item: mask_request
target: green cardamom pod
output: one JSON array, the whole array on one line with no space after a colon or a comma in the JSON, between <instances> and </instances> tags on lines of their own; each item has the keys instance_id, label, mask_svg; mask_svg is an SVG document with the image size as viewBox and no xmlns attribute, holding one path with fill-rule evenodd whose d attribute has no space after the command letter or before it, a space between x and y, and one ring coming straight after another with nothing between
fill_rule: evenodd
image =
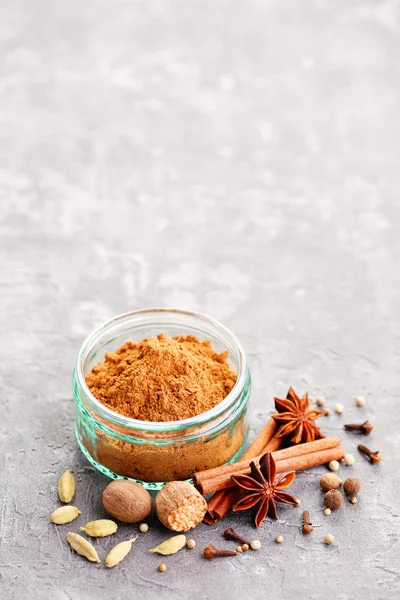
<instances>
[{"instance_id":1,"label":"green cardamom pod","mask_svg":"<svg viewBox=\"0 0 400 600\"><path fill-rule=\"evenodd\" d=\"M67 505L57 508L50 516L50 520L54 523L60 525L68 523L76 519L81 513L75 506Z\"/></svg>"},{"instance_id":2,"label":"green cardamom pod","mask_svg":"<svg viewBox=\"0 0 400 600\"><path fill-rule=\"evenodd\" d=\"M75 481L74 477L70 471L71 470L66 470L63 474L60 479L58 485L58 491L59 499L63 502L69 504L75 494Z\"/></svg>"},{"instance_id":3,"label":"green cardamom pod","mask_svg":"<svg viewBox=\"0 0 400 600\"><path fill-rule=\"evenodd\" d=\"M78 554L83 556L92 562L100 563L101 562L93 545L87 540L78 534L71 532L69 532L66 539L69 544Z\"/></svg>"},{"instance_id":4,"label":"green cardamom pod","mask_svg":"<svg viewBox=\"0 0 400 600\"><path fill-rule=\"evenodd\" d=\"M117 524L113 521L108 519L102 519L89 522L84 526L79 528L83 531L88 535L92 537L103 537L108 536L116 532L118 528Z\"/></svg>"},{"instance_id":5,"label":"green cardamom pod","mask_svg":"<svg viewBox=\"0 0 400 600\"><path fill-rule=\"evenodd\" d=\"M121 562L127 555L130 551L133 543L137 538L132 538L131 540L125 541L118 544L110 550L105 560L106 567L111 568L115 566Z\"/></svg>"},{"instance_id":6,"label":"green cardamom pod","mask_svg":"<svg viewBox=\"0 0 400 600\"><path fill-rule=\"evenodd\" d=\"M156 547L150 550L150 552L157 553L164 555L169 555L174 554L184 547L186 543L186 535L178 535L170 538L165 541Z\"/></svg>"}]
</instances>

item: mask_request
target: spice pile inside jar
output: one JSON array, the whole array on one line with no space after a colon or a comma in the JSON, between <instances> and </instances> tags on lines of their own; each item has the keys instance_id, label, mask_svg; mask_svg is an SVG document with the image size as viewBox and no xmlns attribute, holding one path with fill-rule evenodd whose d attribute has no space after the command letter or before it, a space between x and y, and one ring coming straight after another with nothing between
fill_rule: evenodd
<instances>
[{"instance_id":1,"label":"spice pile inside jar","mask_svg":"<svg viewBox=\"0 0 400 600\"><path fill-rule=\"evenodd\" d=\"M102 495L102 504L109 518L101 518L80 524L78 531L67 532L66 541L75 552L91 562L104 563L107 568L115 567L128 558L138 535L148 533L149 527L146 521L154 510L160 523L175 534L171 537L161 539L159 544L147 549L148 553L165 557L187 550L210 561L223 558L238 560L249 551L261 551L269 543L282 544L285 540L279 520L279 510L286 505L285 521L297 525L298 534L311 538L316 535L315 526L322 526L322 533L318 534L321 544L330 546L340 541L327 528L325 518L336 512L355 510L362 487L360 480L354 476L341 478L341 467L353 468L356 462L354 455L343 451L341 439L337 436L325 437L316 423L317 419L329 416L325 399L319 395L313 407L307 393L300 397L291 387L285 398L274 398L275 411L244 454L240 461L193 474L193 485L186 481L170 481L153 498L145 488L131 480L117 479L106 486ZM275 528L268 528L269 540L251 539L230 527L221 529L220 534L213 528L208 544L199 549L194 537L188 538L185 534L199 526L204 528L222 520L228 512L246 512L251 510L254 526L262 531L264 519L271 519L277 523ZM50 519L57 526L75 523L80 518L84 508L72 505L76 489L75 477L68 469L61 477L58 484L58 497L63 504L51 514ZM320 499L320 509L314 516L296 495L296 473L323 465L328 469L318 480L310 476L309 486ZM340 425L347 437L346 442L371 434L373 427L369 421ZM358 443L358 452L373 465L380 462L380 453ZM106 541L119 530L121 522L127 538L114 545ZM168 571L168 559L164 557L164 562L153 565L160 574ZM105 538L100 559L97 546L89 540ZM357 397L356 407L365 407L365 400ZM342 414L346 408L342 405L338 414Z\"/></svg>"},{"instance_id":2,"label":"spice pile inside jar","mask_svg":"<svg viewBox=\"0 0 400 600\"><path fill-rule=\"evenodd\" d=\"M237 377L228 364L228 352L216 353L209 340L200 341L193 335L170 338L161 333L156 338L148 338L136 343L128 341L114 352L106 352L104 362L98 363L86 377L86 382L93 395L108 408L127 417L148 421L163 422L186 419L210 410L224 399L232 389Z\"/></svg>"}]
</instances>

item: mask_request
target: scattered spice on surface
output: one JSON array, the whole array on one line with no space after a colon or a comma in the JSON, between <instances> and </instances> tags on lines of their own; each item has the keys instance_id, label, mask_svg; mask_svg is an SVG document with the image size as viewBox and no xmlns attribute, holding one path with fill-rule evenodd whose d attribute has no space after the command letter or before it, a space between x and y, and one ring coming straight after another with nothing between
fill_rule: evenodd
<instances>
[{"instance_id":1,"label":"scattered spice on surface","mask_svg":"<svg viewBox=\"0 0 400 600\"><path fill-rule=\"evenodd\" d=\"M325 533L323 540L325 544L330 545L334 543L334 538L333 534L329 533L327 533L326 535Z\"/></svg>"},{"instance_id":2,"label":"scattered spice on surface","mask_svg":"<svg viewBox=\"0 0 400 600\"><path fill-rule=\"evenodd\" d=\"M258 540L253 540L250 545L251 548L256 551L260 549L261 547L261 542Z\"/></svg>"},{"instance_id":3,"label":"scattered spice on surface","mask_svg":"<svg viewBox=\"0 0 400 600\"><path fill-rule=\"evenodd\" d=\"M355 400L356 406L361 407L363 407L364 406L366 402L364 397L362 396L357 396Z\"/></svg>"},{"instance_id":4,"label":"scattered spice on surface","mask_svg":"<svg viewBox=\"0 0 400 600\"><path fill-rule=\"evenodd\" d=\"M162 563L160 564L159 564L157 568L159 572L165 572L167 569L166 565Z\"/></svg>"},{"instance_id":5,"label":"scattered spice on surface","mask_svg":"<svg viewBox=\"0 0 400 600\"><path fill-rule=\"evenodd\" d=\"M323 491L326 492L332 489L336 489L340 487L343 483L341 479L334 473L326 473L321 477L320 482L320 486Z\"/></svg>"},{"instance_id":6,"label":"scattered spice on surface","mask_svg":"<svg viewBox=\"0 0 400 600\"><path fill-rule=\"evenodd\" d=\"M343 487L344 491L347 496L354 496L360 491L361 485L359 479L355 477L348 477L344 482Z\"/></svg>"},{"instance_id":7,"label":"scattered spice on surface","mask_svg":"<svg viewBox=\"0 0 400 600\"><path fill-rule=\"evenodd\" d=\"M344 405L341 403L337 403L334 405L334 409L335 413L339 414L343 413L344 409Z\"/></svg>"},{"instance_id":8,"label":"scattered spice on surface","mask_svg":"<svg viewBox=\"0 0 400 600\"><path fill-rule=\"evenodd\" d=\"M91 537L105 537L111 535L117 531L118 527L114 521L106 519L102 519L89 522L84 526L79 528Z\"/></svg>"},{"instance_id":9,"label":"scattered spice on surface","mask_svg":"<svg viewBox=\"0 0 400 600\"><path fill-rule=\"evenodd\" d=\"M360 424L345 424L344 427L346 430L359 432L365 435L369 435L372 430L373 430L373 426L368 419L364 423Z\"/></svg>"},{"instance_id":10,"label":"scattered spice on surface","mask_svg":"<svg viewBox=\"0 0 400 600\"><path fill-rule=\"evenodd\" d=\"M178 535L170 538L160 544L156 547L150 550L150 552L159 554L164 555L171 555L176 553L183 548L186 544L186 536L182 534L183 535Z\"/></svg>"},{"instance_id":11,"label":"scattered spice on surface","mask_svg":"<svg viewBox=\"0 0 400 600\"><path fill-rule=\"evenodd\" d=\"M282 535L278 535L278 537L277 535L275 539L276 543L278 543L279 544L283 542L283 537Z\"/></svg>"},{"instance_id":12,"label":"scattered spice on surface","mask_svg":"<svg viewBox=\"0 0 400 600\"><path fill-rule=\"evenodd\" d=\"M102 502L106 511L117 520L128 523L136 523L146 518L150 513L152 509L152 499L150 494L144 487L137 483L129 480L118 479L110 483L103 492L102 497Z\"/></svg>"},{"instance_id":13,"label":"scattered spice on surface","mask_svg":"<svg viewBox=\"0 0 400 600\"><path fill-rule=\"evenodd\" d=\"M60 501L69 504L75 494L75 490L76 486L74 477L70 470L66 470L62 475L59 480L58 485L58 494Z\"/></svg>"},{"instance_id":14,"label":"scattered spice on surface","mask_svg":"<svg viewBox=\"0 0 400 600\"><path fill-rule=\"evenodd\" d=\"M186 547L189 549L194 549L196 546L196 541L193 539L188 539L186 543Z\"/></svg>"},{"instance_id":15,"label":"scattered spice on surface","mask_svg":"<svg viewBox=\"0 0 400 600\"><path fill-rule=\"evenodd\" d=\"M250 545L246 543L245 542L242 546L242 550L245 552L249 550Z\"/></svg>"},{"instance_id":16,"label":"scattered spice on surface","mask_svg":"<svg viewBox=\"0 0 400 600\"><path fill-rule=\"evenodd\" d=\"M326 401L324 397L322 396L318 396L316 400L316 404L321 407L324 406Z\"/></svg>"},{"instance_id":17,"label":"scattered spice on surface","mask_svg":"<svg viewBox=\"0 0 400 600\"><path fill-rule=\"evenodd\" d=\"M310 519L310 515L308 511L303 511L303 516L302 533L306 535L310 534L313 530L312 524Z\"/></svg>"},{"instance_id":18,"label":"scattered spice on surface","mask_svg":"<svg viewBox=\"0 0 400 600\"><path fill-rule=\"evenodd\" d=\"M209 560L214 560L214 558L219 557L227 557L236 556L238 552L227 550L222 550L216 549L214 545L210 544L204 549L203 553L204 557L208 559Z\"/></svg>"},{"instance_id":19,"label":"scattered spice on surface","mask_svg":"<svg viewBox=\"0 0 400 600\"><path fill-rule=\"evenodd\" d=\"M350 503L352 504L356 504L357 502L357 498L358 497L354 496L350 498Z\"/></svg>"},{"instance_id":20,"label":"scattered spice on surface","mask_svg":"<svg viewBox=\"0 0 400 600\"><path fill-rule=\"evenodd\" d=\"M238 553L242 553L243 551L243 550L242 546L237 546L236 548L236 552Z\"/></svg>"},{"instance_id":21,"label":"scattered spice on surface","mask_svg":"<svg viewBox=\"0 0 400 600\"><path fill-rule=\"evenodd\" d=\"M344 460L344 464L347 466L351 466L354 464L355 460L354 456L350 454L345 454Z\"/></svg>"},{"instance_id":22,"label":"scattered spice on surface","mask_svg":"<svg viewBox=\"0 0 400 600\"><path fill-rule=\"evenodd\" d=\"M69 523L76 519L81 513L77 507L68 505L57 508L50 516L50 519L54 524L61 525Z\"/></svg>"},{"instance_id":23,"label":"scattered spice on surface","mask_svg":"<svg viewBox=\"0 0 400 600\"><path fill-rule=\"evenodd\" d=\"M280 428L275 435L279 438L287 438L292 444L296 444L310 442L324 437L315 423L313 421L321 416L325 413L312 408L307 393L301 398L297 395L291 386L285 399L274 398L275 403L275 407L278 413L272 416Z\"/></svg>"},{"instance_id":24,"label":"scattered spice on surface","mask_svg":"<svg viewBox=\"0 0 400 600\"><path fill-rule=\"evenodd\" d=\"M324 416L328 416L332 413L331 412L330 408L326 408L324 411Z\"/></svg>"},{"instance_id":25,"label":"scattered spice on surface","mask_svg":"<svg viewBox=\"0 0 400 600\"><path fill-rule=\"evenodd\" d=\"M340 466L339 462L337 460L333 460L331 461L330 461L328 466L331 471L335 472L339 470Z\"/></svg>"},{"instance_id":26,"label":"scattered spice on surface","mask_svg":"<svg viewBox=\"0 0 400 600\"><path fill-rule=\"evenodd\" d=\"M343 502L343 497L341 493L337 490L329 490L324 496L324 503L325 507L330 509L332 510L336 510L340 508L342 506Z\"/></svg>"},{"instance_id":27,"label":"scattered spice on surface","mask_svg":"<svg viewBox=\"0 0 400 600\"><path fill-rule=\"evenodd\" d=\"M216 353L209 340L200 341L196 336L177 336L169 338L161 334L138 342L128 341L115 352L106 352L105 361L95 365L92 370L86 377L86 382L93 395L108 408L118 413L131 418L150 421L168 421L185 419L206 412L221 402L231 391L236 381L237 377L228 364L228 352Z\"/></svg>"},{"instance_id":28,"label":"scattered spice on surface","mask_svg":"<svg viewBox=\"0 0 400 600\"><path fill-rule=\"evenodd\" d=\"M93 562L100 563L101 562L93 545L87 540L78 534L77 533L69 532L66 539L68 543L79 555L84 556L88 561Z\"/></svg>"},{"instance_id":29,"label":"scattered spice on surface","mask_svg":"<svg viewBox=\"0 0 400 600\"><path fill-rule=\"evenodd\" d=\"M149 527L147 523L141 523L139 527L139 531L142 533L147 533L149 529Z\"/></svg>"},{"instance_id":30,"label":"scattered spice on surface","mask_svg":"<svg viewBox=\"0 0 400 600\"><path fill-rule=\"evenodd\" d=\"M380 462L381 458L380 457L380 452L378 451L374 451L370 450L367 446L360 444L358 446L358 450L363 454L368 457L370 461L372 464Z\"/></svg>"},{"instance_id":31,"label":"scattered spice on surface","mask_svg":"<svg viewBox=\"0 0 400 600\"><path fill-rule=\"evenodd\" d=\"M236 503L234 504L233 511L247 510L253 507L255 508L255 521L256 527L259 527L267 515L274 519L278 519L276 505L276 501L294 505L298 503L295 498L282 490L290 485L293 481L296 475L294 471L288 473L276 481L276 465L273 457L271 453L267 453L260 458L260 468L252 461L250 466L251 470L251 475L238 475L232 476L232 479L238 487L243 490Z\"/></svg>"},{"instance_id":32,"label":"scattered spice on surface","mask_svg":"<svg viewBox=\"0 0 400 600\"><path fill-rule=\"evenodd\" d=\"M250 542L242 536L236 532L233 528L229 528L225 530L223 535L226 540L230 540L238 542L242 544L245 544L250 545Z\"/></svg>"},{"instance_id":33,"label":"scattered spice on surface","mask_svg":"<svg viewBox=\"0 0 400 600\"><path fill-rule=\"evenodd\" d=\"M119 543L111 549L107 556L105 560L105 564L107 568L112 568L119 564L129 553L132 547L132 545L136 538L132 538L132 539L124 541Z\"/></svg>"},{"instance_id":34,"label":"scattered spice on surface","mask_svg":"<svg viewBox=\"0 0 400 600\"><path fill-rule=\"evenodd\" d=\"M193 528L202 521L207 509L207 503L204 498L193 485L185 481L173 481L168 483L158 492L155 502L157 515L160 521L168 528L174 531L178 531L185 532Z\"/></svg>"}]
</instances>

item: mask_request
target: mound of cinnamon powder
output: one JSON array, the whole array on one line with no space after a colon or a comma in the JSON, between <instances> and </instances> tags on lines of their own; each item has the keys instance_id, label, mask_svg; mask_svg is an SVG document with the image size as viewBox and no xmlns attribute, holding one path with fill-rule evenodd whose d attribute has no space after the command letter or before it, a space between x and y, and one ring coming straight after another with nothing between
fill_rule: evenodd
<instances>
[{"instance_id":1,"label":"mound of cinnamon powder","mask_svg":"<svg viewBox=\"0 0 400 600\"><path fill-rule=\"evenodd\" d=\"M86 382L93 395L103 404L113 411L132 418L151 421L168 421L185 419L202 413L214 407L226 397L233 387L237 377L228 364L228 352L216 353L209 340L200 341L196 336L177 336L171 339L160 333L157 338L148 338L136 343L129 341L123 345L115 352L105 353L105 362L98 363L86 377Z\"/></svg>"}]
</instances>

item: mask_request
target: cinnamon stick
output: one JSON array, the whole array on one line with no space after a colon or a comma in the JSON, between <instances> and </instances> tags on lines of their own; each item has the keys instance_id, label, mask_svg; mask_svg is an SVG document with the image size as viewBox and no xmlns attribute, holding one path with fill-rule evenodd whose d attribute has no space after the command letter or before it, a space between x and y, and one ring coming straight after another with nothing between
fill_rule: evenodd
<instances>
[{"instance_id":1,"label":"cinnamon stick","mask_svg":"<svg viewBox=\"0 0 400 600\"><path fill-rule=\"evenodd\" d=\"M208 508L203 521L207 524L211 525L216 523L223 518L235 502L241 490L230 488L217 491L208 502ZM273 437L269 443L265 446L265 450L263 453L275 451L280 446L281 440L275 437Z\"/></svg>"},{"instance_id":2,"label":"cinnamon stick","mask_svg":"<svg viewBox=\"0 0 400 600\"><path fill-rule=\"evenodd\" d=\"M242 459L249 459L262 453L263 453L266 446L272 439L277 429L277 423L271 416L266 424L256 437L252 443L242 455Z\"/></svg>"},{"instance_id":3,"label":"cinnamon stick","mask_svg":"<svg viewBox=\"0 0 400 600\"><path fill-rule=\"evenodd\" d=\"M301 470L333 460L340 460L345 455L340 445L340 439L336 436L332 436L312 442L301 444L273 452L274 458L277 464L277 473L287 470ZM250 463L252 459L258 465L261 455L251 459L242 460L233 464L220 467L197 473L194 476L194 483L201 493L205 494L229 488L234 485L230 477L235 474L248 474L250 471Z\"/></svg>"},{"instance_id":4,"label":"cinnamon stick","mask_svg":"<svg viewBox=\"0 0 400 600\"><path fill-rule=\"evenodd\" d=\"M281 443L281 439L273 437L277 429L277 425L274 419L271 417L252 443L242 456L242 460L251 459L259 455L268 452L272 452L278 449ZM208 509L203 520L206 524L214 524L221 520L231 507L235 501L239 492L233 489L226 489L216 492L208 502Z\"/></svg>"}]
</instances>

